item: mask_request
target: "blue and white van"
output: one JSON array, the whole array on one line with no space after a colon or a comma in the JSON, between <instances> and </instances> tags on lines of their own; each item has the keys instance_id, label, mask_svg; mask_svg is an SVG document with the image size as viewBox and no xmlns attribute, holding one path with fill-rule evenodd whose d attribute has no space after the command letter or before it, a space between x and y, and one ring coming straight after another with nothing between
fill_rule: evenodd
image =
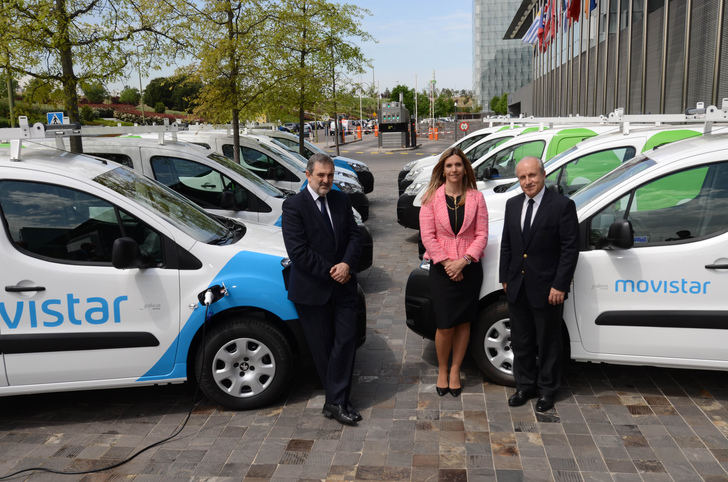
<instances>
[{"instance_id":1,"label":"blue and white van","mask_svg":"<svg viewBox=\"0 0 728 482\"><path fill-rule=\"evenodd\" d=\"M287 260L280 229L213 216L166 187L117 163L46 147L22 148L15 142L0 145L0 251L3 261L3 290L0 294L0 395L4 395L176 383L194 380L209 398L231 409L248 409L268 404L282 395L307 349L294 306L288 299L283 273ZM200 299L211 287L224 288L224 296L206 309ZM360 341L365 335L365 308L362 295L359 317ZM0 130L0 140L16 134L21 129Z\"/></svg>"}]
</instances>

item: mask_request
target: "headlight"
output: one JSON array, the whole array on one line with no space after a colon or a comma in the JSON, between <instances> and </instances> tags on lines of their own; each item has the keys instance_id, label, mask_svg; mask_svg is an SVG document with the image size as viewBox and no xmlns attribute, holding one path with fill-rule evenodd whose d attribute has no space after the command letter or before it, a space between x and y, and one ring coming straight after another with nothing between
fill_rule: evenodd
<instances>
[{"instance_id":1,"label":"headlight","mask_svg":"<svg viewBox=\"0 0 728 482\"><path fill-rule=\"evenodd\" d=\"M352 180L356 180L358 179L357 175L353 172L349 170L343 170L339 173L343 176L342 177L348 178Z\"/></svg>"},{"instance_id":2,"label":"headlight","mask_svg":"<svg viewBox=\"0 0 728 482\"><path fill-rule=\"evenodd\" d=\"M348 194L353 193L363 192L360 186L356 185L346 182L338 182L337 185L341 191Z\"/></svg>"},{"instance_id":3,"label":"headlight","mask_svg":"<svg viewBox=\"0 0 728 482\"><path fill-rule=\"evenodd\" d=\"M422 171L422 168L417 168L419 169L414 169L409 171L405 177L404 179L407 180L411 181L415 179Z\"/></svg>"},{"instance_id":4,"label":"headlight","mask_svg":"<svg viewBox=\"0 0 728 482\"><path fill-rule=\"evenodd\" d=\"M362 164L352 163L351 166L356 172L369 172L370 170L367 165Z\"/></svg>"},{"instance_id":5,"label":"headlight","mask_svg":"<svg viewBox=\"0 0 728 482\"><path fill-rule=\"evenodd\" d=\"M420 190L426 186L426 183L422 182L417 182L419 183L414 183L409 185L405 190L403 194L408 195L416 196L420 191Z\"/></svg>"},{"instance_id":6,"label":"headlight","mask_svg":"<svg viewBox=\"0 0 728 482\"><path fill-rule=\"evenodd\" d=\"M410 171L411 170L418 160L408 161L403 167L402 170L406 171Z\"/></svg>"}]
</instances>

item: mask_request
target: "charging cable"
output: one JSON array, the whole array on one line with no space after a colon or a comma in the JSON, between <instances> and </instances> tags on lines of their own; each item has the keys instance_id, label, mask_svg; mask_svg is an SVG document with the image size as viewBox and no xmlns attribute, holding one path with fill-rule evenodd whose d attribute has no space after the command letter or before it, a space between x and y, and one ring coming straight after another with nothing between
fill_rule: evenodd
<instances>
[{"instance_id":1,"label":"charging cable","mask_svg":"<svg viewBox=\"0 0 728 482\"><path fill-rule=\"evenodd\" d=\"M202 363L200 363L200 371L197 380L196 388L192 398L192 404L180 426L170 435L163 439L144 447L125 459L111 465L95 469L80 471L63 471L42 467L33 467L22 469L6 475L0 476L0 480L5 480L27 472L44 472L62 475L79 475L97 473L107 471L121 466L129 462L146 451L170 441L179 435L186 426L194 410L199 404L198 396L200 391L199 386L205 359L205 348L206 334L205 330L209 316L209 311L210 305L228 294L224 284L220 285L215 285L198 294L198 299L205 307L204 321L202 325Z\"/></svg>"}]
</instances>

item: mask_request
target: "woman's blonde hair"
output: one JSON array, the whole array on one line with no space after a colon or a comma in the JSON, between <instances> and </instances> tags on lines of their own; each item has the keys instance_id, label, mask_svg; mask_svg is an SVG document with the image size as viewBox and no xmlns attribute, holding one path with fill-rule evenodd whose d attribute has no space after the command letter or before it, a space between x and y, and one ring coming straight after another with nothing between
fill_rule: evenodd
<instances>
[{"instance_id":1,"label":"woman's blonde hair","mask_svg":"<svg viewBox=\"0 0 728 482\"><path fill-rule=\"evenodd\" d=\"M457 156L461 159L464 167L464 175L462 179L462 194L466 193L468 189L477 189L475 175L473 169L469 160L462 150L456 147L450 147L444 151L433 169L431 179L423 196L423 205L433 199L435 193L440 186L445 183L444 168L445 161L450 157ZM462 195L459 204L462 205L465 201L465 196Z\"/></svg>"}]
</instances>

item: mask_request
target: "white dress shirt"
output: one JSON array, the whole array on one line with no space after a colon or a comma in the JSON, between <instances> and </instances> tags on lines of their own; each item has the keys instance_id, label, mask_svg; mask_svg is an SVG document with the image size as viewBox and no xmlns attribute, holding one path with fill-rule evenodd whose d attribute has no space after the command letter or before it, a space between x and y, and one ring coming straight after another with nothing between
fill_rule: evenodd
<instances>
[{"instance_id":1,"label":"white dress shirt","mask_svg":"<svg viewBox=\"0 0 728 482\"><path fill-rule=\"evenodd\" d=\"M321 210L321 205L322 201L317 193L311 188L310 183L307 183L306 187L308 191L314 200L319 210ZM323 201L326 205L326 211L328 215L330 222L333 228L333 223L331 215L331 211L329 208L328 200L324 199Z\"/></svg>"},{"instance_id":2,"label":"white dress shirt","mask_svg":"<svg viewBox=\"0 0 728 482\"><path fill-rule=\"evenodd\" d=\"M532 198L534 201L531 218L531 227L536 216L536 213L545 193L545 184L544 187ZM529 197L525 195L524 199L520 220L521 229L523 229L528 203Z\"/></svg>"}]
</instances>

